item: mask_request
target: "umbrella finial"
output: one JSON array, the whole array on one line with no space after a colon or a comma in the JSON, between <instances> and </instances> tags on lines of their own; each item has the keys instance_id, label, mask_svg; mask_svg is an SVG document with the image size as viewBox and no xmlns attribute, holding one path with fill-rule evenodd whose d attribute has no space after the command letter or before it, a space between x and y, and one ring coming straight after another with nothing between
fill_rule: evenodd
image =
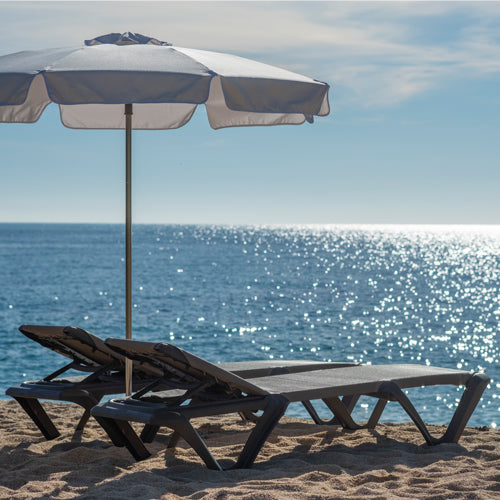
<instances>
[{"instance_id":1,"label":"umbrella finial","mask_svg":"<svg viewBox=\"0 0 500 500\"><path fill-rule=\"evenodd\" d=\"M173 45L167 42L164 42L154 38L145 36L138 33L127 32L123 33L111 33L94 38L89 40L85 40L85 45L89 46L105 44L127 45L136 44L146 44L168 46Z\"/></svg>"}]
</instances>

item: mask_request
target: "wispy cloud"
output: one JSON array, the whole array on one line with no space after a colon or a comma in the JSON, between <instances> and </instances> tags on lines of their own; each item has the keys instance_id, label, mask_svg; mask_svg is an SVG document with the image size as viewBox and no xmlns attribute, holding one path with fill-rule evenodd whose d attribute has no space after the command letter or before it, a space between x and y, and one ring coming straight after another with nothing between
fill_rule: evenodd
<instances>
[{"instance_id":1,"label":"wispy cloud","mask_svg":"<svg viewBox=\"0 0 500 500\"><path fill-rule=\"evenodd\" d=\"M346 99L355 100L365 106L384 106L399 103L432 89L444 88L451 81L481 78L500 72L500 3L430 3L424 2L383 4L375 2L364 4L348 4L330 17L329 24L337 34L337 40L332 40L333 49L329 59L329 74L325 77L334 81L342 90Z\"/></svg>"},{"instance_id":2,"label":"wispy cloud","mask_svg":"<svg viewBox=\"0 0 500 500\"><path fill-rule=\"evenodd\" d=\"M336 85L346 102L373 107L394 105L433 89L442 87L452 79L482 78L500 72L500 2L392 2L156 2L0 2L0 11L3 22L0 43L2 53L29 48L79 44L86 38L113 31L137 31L181 45L223 51L231 51L290 68Z\"/></svg>"}]
</instances>

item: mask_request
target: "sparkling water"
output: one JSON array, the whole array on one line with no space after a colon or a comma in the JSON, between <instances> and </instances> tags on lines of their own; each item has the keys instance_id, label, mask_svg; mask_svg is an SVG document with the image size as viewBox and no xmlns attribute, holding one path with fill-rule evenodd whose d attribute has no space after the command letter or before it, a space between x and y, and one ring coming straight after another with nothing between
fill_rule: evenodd
<instances>
[{"instance_id":1,"label":"sparkling water","mask_svg":"<svg viewBox=\"0 0 500 500\"><path fill-rule=\"evenodd\" d=\"M135 225L133 232L133 333L134 339L171 342L213 362L264 359L346 360L367 363L415 363L486 372L492 380L469 424L496 426L499 422L500 393L498 333L500 320L500 226L279 226ZM46 375L67 361L18 333L20 324L76 325L102 337L124 337L124 227L120 225L51 224L0 224L0 341L0 398L9 386ZM446 424L462 391L452 386L410 389L409 396L426 421ZM382 420L405 421L409 417L392 402L385 411ZM373 401L364 397L354 416L366 420ZM306 416L300 404L293 404L287 414Z\"/></svg>"}]
</instances>

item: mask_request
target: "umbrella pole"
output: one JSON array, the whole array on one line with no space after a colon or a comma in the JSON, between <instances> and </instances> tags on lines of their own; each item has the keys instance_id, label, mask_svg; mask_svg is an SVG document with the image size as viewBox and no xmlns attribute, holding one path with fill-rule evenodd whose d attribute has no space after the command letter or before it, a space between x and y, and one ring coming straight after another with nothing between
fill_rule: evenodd
<instances>
[{"instance_id":1,"label":"umbrella pole","mask_svg":"<svg viewBox=\"0 0 500 500\"><path fill-rule=\"evenodd\" d=\"M125 233L126 245L126 270L125 274L126 288L126 339L132 339L132 233L131 186L131 152L132 130L132 104L125 104L126 138L126 229ZM130 396L132 391L132 364L131 360L127 359L125 369L125 391L127 396Z\"/></svg>"}]
</instances>

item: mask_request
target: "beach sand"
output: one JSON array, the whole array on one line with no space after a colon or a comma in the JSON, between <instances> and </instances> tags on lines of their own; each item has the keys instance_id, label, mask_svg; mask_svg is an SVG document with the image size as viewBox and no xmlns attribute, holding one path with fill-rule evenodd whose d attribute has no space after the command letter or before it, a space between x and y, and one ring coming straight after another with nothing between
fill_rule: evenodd
<instances>
[{"instance_id":1,"label":"beach sand","mask_svg":"<svg viewBox=\"0 0 500 500\"><path fill-rule=\"evenodd\" d=\"M434 447L427 447L413 424L381 424L375 430L344 431L335 427L317 426L305 420L285 417L264 447L252 469L220 472L207 470L197 456L181 441L175 452L167 451L168 429L162 430L154 443L147 445L152 454L151 458L136 463L126 449L114 447L98 424L92 418L83 433L74 433L74 426L82 411L72 404L44 403L61 433L61 437L47 442L15 401L0 401L0 499L160 499L171 500L179 498L202 499L336 499L353 498L374 499L398 498L455 499L500 498L500 430L488 428L467 428L459 444L444 444ZM243 423L235 414L223 417L198 419L197 423L213 454L226 465L235 459L251 424ZM443 427L431 425L431 430L437 434Z\"/></svg>"}]
</instances>

